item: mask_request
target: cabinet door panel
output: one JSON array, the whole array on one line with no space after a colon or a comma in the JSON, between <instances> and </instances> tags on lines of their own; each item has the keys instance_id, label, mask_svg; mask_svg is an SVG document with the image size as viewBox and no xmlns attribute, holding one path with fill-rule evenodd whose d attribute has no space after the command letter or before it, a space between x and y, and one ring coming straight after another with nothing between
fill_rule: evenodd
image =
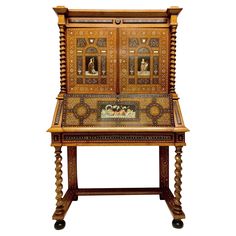
<instances>
[{"instance_id":1,"label":"cabinet door panel","mask_svg":"<svg viewBox=\"0 0 236 236\"><path fill-rule=\"evenodd\" d=\"M168 46L169 40L168 29L166 28L157 29L151 28L125 28L120 30L120 40L119 38L120 49L119 53L120 61L119 69L120 73L120 89L121 93L168 93L168 54L169 50Z\"/></svg>"},{"instance_id":2,"label":"cabinet door panel","mask_svg":"<svg viewBox=\"0 0 236 236\"><path fill-rule=\"evenodd\" d=\"M75 93L88 94L92 93L103 94L111 94L116 92L116 73L117 69L116 58L117 54L116 45L117 47L116 38L116 29L112 28L69 28L67 31L67 83L67 89L68 93Z\"/></svg>"}]
</instances>

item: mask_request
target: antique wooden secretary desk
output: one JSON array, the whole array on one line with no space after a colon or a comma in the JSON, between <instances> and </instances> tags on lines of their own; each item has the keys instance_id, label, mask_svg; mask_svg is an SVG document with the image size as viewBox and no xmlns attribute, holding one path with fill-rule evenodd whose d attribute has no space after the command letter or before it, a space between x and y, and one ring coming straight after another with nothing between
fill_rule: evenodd
<instances>
[{"instance_id":1,"label":"antique wooden secretary desk","mask_svg":"<svg viewBox=\"0 0 236 236\"><path fill-rule=\"evenodd\" d=\"M185 134L188 130L184 124L175 88L176 46L176 39L177 17L182 8L174 7L163 10L73 10L62 7L53 8L58 16L58 22L60 33L60 92L58 96L52 126L48 131L51 132L51 145L55 147L56 165L56 209L53 217L56 229L62 229L65 225L64 217L70 206L71 202L77 200L78 196L93 195L160 194L160 200L165 200L173 216L172 225L176 228L183 228L182 220L185 216L181 206L181 158L182 148L185 144ZM159 146L159 154L160 186L155 188L79 188L77 184L77 167L76 154L77 147L85 145L118 145L150 145ZM176 151L175 160L175 177L174 194L169 190L169 146L175 146ZM61 146L67 146L68 176L68 188L63 197Z\"/></svg>"}]
</instances>

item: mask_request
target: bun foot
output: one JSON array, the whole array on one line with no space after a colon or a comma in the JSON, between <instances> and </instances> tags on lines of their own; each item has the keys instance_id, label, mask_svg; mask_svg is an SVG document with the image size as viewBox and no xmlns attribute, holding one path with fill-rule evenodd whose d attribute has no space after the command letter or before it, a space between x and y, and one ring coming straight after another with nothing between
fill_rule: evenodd
<instances>
[{"instance_id":1,"label":"bun foot","mask_svg":"<svg viewBox=\"0 0 236 236\"><path fill-rule=\"evenodd\" d=\"M66 223L65 222L64 220L57 220L54 225L54 227L56 230L60 230L64 228Z\"/></svg>"},{"instance_id":2,"label":"bun foot","mask_svg":"<svg viewBox=\"0 0 236 236\"><path fill-rule=\"evenodd\" d=\"M73 201L77 201L78 200L78 196L74 196L73 199Z\"/></svg>"},{"instance_id":3,"label":"bun foot","mask_svg":"<svg viewBox=\"0 0 236 236\"><path fill-rule=\"evenodd\" d=\"M183 228L184 224L183 224L182 220L173 219L172 224L173 227L179 229Z\"/></svg>"}]
</instances>

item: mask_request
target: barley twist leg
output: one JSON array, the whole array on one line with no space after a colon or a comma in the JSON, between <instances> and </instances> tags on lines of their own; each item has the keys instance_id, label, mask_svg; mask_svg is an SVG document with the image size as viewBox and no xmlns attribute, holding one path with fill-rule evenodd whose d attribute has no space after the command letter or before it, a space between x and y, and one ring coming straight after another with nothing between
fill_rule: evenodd
<instances>
[{"instance_id":1,"label":"barley twist leg","mask_svg":"<svg viewBox=\"0 0 236 236\"><path fill-rule=\"evenodd\" d=\"M182 180L181 182L182 173L181 175L182 168L181 163L182 165L182 158L181 160L182 152L182 147L176 147L175 164L175 182L174 189L175 187L174 196L175 194L174 203L174 209L173 211L174 215L174 219L172 222L173 227L178 228L182 228L183 226L183 222L180 220L184 217L181 216L183 215L181 203L181 188Z\"/></svg>"},{"instance_id":2,"label":"barley twist leg","mask_svg":"<svg viewBox=\"0 0 236 236\"><path fill-rule=\"evenodd\" d=\"M63 182L62 175L62 160L61 151L61 147L55 147L55 155L56 159L55 162L56 168L55 166L56 176L55 174L56 180L55 184L56 186L56 191L55 189L56 195L56 215L60 215L63 214L63 199L62 201L63 194L63 190L62 192L63 187L62 182Z\"/></svg>"}]
</instances>

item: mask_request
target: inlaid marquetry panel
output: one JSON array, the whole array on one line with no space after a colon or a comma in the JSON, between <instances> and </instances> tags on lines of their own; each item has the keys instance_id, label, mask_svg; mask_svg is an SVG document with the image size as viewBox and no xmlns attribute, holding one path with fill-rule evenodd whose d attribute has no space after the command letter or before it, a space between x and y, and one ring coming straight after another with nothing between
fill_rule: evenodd
<instances>
[{"instance_id":1,"label":"inlaid marquetry panel","mask_svg":"<svg viewBox=\"0 0 236 236\"><path fill-rule=\"evenodd\" d=\"M168 93L168 50L169 36L168 29L164 28L157 29L151 28L121 28L120 31L120 65L119 69L120 73L120 87L121 93L139 93L143 94L148 93Z\"/></svg>"},{"instance_id":2,"label":"inlaid marquetry panel","mask_svg":"<svg viewBox=\"0 0 236 236\"><path fill-rule=\"evenodd\" d=\"M116 56L117 50L116 46L117 42L116 33L116 29L112 28L107 29L103 28L102 30L97 28L68 28L67 32L67 89L68 93L73 93L88 94L92 93L105 94L115 93L116 89Z\"/></svg>"},{"instance_id":3,"label":"inlaid marquetry panel","mask_svg":"<svg viewBox=\"0 0 236 236\"><path fill-rule=\"evenodd\" d=\"M124 94L119 96L113 95L106 95L86 94L82 95L76 94L68 94L70 95L65 95L64 100L62 124L63 127L75 127L79 126L84 127L135 127L139 126L156 127L161 127L165 126L170 127L174 127L174 121L171 97L167 94L158 95L140 94L133 95L129 94Z\"/></svg>"}]
</instances>

